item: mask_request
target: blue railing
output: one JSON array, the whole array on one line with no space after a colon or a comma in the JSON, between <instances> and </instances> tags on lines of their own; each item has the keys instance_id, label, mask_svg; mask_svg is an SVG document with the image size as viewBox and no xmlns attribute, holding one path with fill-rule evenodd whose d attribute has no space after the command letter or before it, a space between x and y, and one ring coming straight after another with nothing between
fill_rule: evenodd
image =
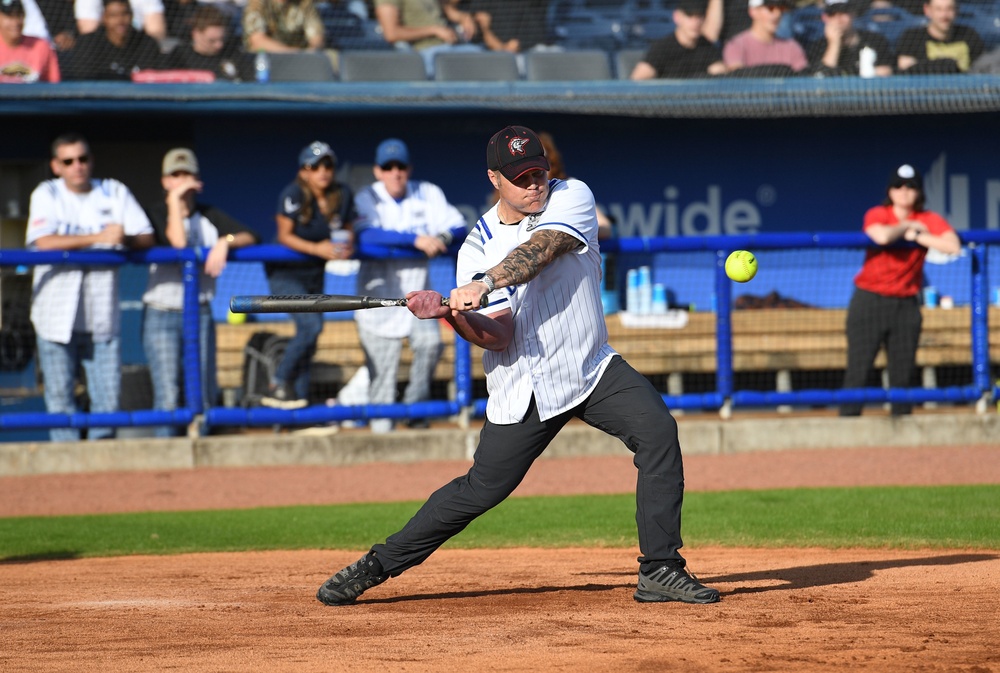
<instances>
[{"instance_id":1,"label":"blue railing","mask_svg":"<svg viewBox=\"0 0 1000 673\"><path fill-rule=\"evenodd\" d=\"M734 388L732 332L732 282L725 276L724 263L729 252L736 249L767 250L826 248L864 249L871 242L861 233L818 233L672 238L628 238L601 242L604 253L641 254L708 251L715 254L714 291L716 302L717 372L714 392L663 396L669 407L680 409L719 409L787 405L834 405L853 402L873 403L888 402L969 402L1000 398L1000 389L991 383L988 313L989 297L988 252L992 246L1000 246L1000 232L963 232L962 239L971 261L971 339L972 381L970 385L921 388L814 389L785 392L767 392ZM470 344L461 339L455 339L455 398L409 404L350 406L312 406L297 410L213 407L206 408L202 399L198 347L198 319L197 304L199 271L208 250L158 248L140 252L94 251L65 252L53 251L0 250L0 266L30 266L42 264L110 265L164 263L179 263L184 268L185 305L184 318L185 408L170 412L149 410L94 414L19 413L0 416L0 430L171 425L236 426L303 425L375 418L449 417L469 413L478 416L485 415L486 399L473 399ZM301 260L306 258L281 246L256 246L231 252L230 260L248 262ZM360 251L366 257L407 256L397 251L371 247Z\"/></svg>"}]
</instances>

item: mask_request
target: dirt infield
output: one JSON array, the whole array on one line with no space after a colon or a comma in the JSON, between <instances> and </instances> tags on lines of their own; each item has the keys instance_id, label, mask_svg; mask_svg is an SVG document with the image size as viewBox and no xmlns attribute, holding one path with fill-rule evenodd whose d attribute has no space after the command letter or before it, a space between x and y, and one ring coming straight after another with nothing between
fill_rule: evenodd
<instances>
[{"instance_id":1,"label":"dirt infield","mask_svg":"<svg viewBox=\"0 0 1000 673\"><path fill-rule=\"evenodd\" d=\"M686 548L692 570L723 593L722 603L709 606L634 603L636 549L594 549L470 551L443 549L419 567L369 592L355 607L326 608L313 599L315 589L331 572L356 559L361 550L220 554L1 563L0 671L343 671L366 670L407 671L825 671L836 670L1000 672L1000 553L969 550L917 550L731 549ZM189 509L420 498L468 465L452 462L324 468L254 468L0 478L0 516L165 509ZM953 448L814 451L688 457L686 464L688 490L884 484L1000 483L1000 446ZM626 457L539 460L516 495L631 491L635 472Z\"/></svg>"}]
</instances>

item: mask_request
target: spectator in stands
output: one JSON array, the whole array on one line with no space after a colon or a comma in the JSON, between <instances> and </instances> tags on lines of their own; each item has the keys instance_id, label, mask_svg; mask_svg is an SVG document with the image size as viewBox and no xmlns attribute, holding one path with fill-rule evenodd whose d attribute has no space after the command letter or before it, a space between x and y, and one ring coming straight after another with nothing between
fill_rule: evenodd
<instances>
[{"instance_id":1,"label":"spectator in stands","mask_svg":"<svg viewBox=\"0 0 1000 673\"><path fill-rule=\"evenodd\" d=\"M190 30L190 42L182 42L166 57L169 67L175 69L207 70L212 72L219 78L234 81L252 81L254 77L252 58L241 50L238 40L229 40L227 34L229 20L223 12L213 5L198 5L192 17L192 24Z\"/></svg>"},{"instance_id":2,"label":"spectator in stands","mask_svg":"<svg viewBox=\"0 0 1000 673\"><path fill-rule=\"evenodd\" d=\"M313 0L250 0L243 13L243 38L247 51L290 52L322 49L325 44L325 28L320 15Z\"/></svg>"},{"instance_id":3,"label":"spectator in stands","mask_svg":"<svg viewBox=\"0 0 1000 673\"><path fill-rule=\"evenodd\" d=\"M894 58L891 48L885 37L876 33L856 30L853 23L859 12L858 0L825 0L822 18L824 25L824 37L810 45L808 54L812 68L818 73L834 75L858 75L860 71L860 52L866 46L875 52L874 75L880 77L893 75Z\"/></svg>"},{"instance_id":4,"label":"spectator in stands","mask_svg":"<svg viewBox=\"0 0 1000 673\"><path fill-rule=\"evenodd\" d=\"M38 7L44 17L49 35L56 50L60 52L65 52L74 48L77 37L77 29L74 15L73 0L37 0Z\"/></svg>"},{"instance_id":5,"label":"spectator in stands","mask_svg":"<svg viewBox=\"0 0 1000 673\"><path fill-rule=\"evenodd\" d=\"M131 8L127 0L104 0L104 8L102 16L102 26L95 31L80 36L74 49L67 57L67 62L63 70L65 80L130 80L133 72L146 69L161 69L165 64L155 40L141 31L133 28Z\"/></svg>"},{"instance_id":6,"label":"spectator in stands","mask_svg":"<svg viewBox=\"0 0 1000 673\"><path fill-rule=\"evenodd\" d=\"M960 239L942 216L925 209L925 196L921 174L907 163L892 172L883 204L872 208L865 214L863 230L878 247L868 249L861 270L855 278L856 288L849 305L846 326L848 350L843 388L857 388L865 386L879 348L884 344L887 354L890 387L909 387L912 383L917 346L922 323L919 295L922 286L924 261L928 248L948 254L957 254L960 250ZM863 407L858 402L841 406L840 416L859 416ZM893 403L890 410L894 416L911 413L911 404ZM917 244L913 246L892 245L904 241Z\"/></svg>"},{"instance_id":7,"label":"spectator in stands","mask_svg":"<svg viewBox=\"0 0 1000 673\"><path fill-rule=\"evenodd\" d=\"M59 82L61 78L57 59L48 42L42 39L23 35L23 29L25 16L24 7L21 0L0 0L0 82Z\"/></svg>"},{"instance_id":8,"label":"spectator in stands","mask_svg":"<svg viewBox=\"0 0 1000 673\"><path fill-rule=\"evenodd\" d=\"M483 43L489 49L495 51L504 51L516 54L551 47L547 27L547 4L531 0L473 0L470 10Z\"/></svg>"},{"instance_id":9,"label":"spectator in stands","mask_svg":"<svg viewBox=\"0 0 1000 673\"><path fill-rule=\"evenodd\" d=\"M723 59L730 72L754 67L754 73L765 74L779 74L786 69L792 72L799 72L807 68L808 61L802 48L795 40L776 37L783 13L789 9L788 0L748 0L748 12L751 19L751 27L735 36L726 43L723 49Z\"/></svg>"},{"instance_id":10,"label":"spectator in stands","mask_svg":"<svg viewBox=\"0 0 1000 673\"><path fill-rule=\"evenodd\" d=\"M162 41L166 36L166 25L162 0L128 0L131 10L130 21L134 20L144 33L155 40ZM74 0L74 10L78 30L81 35L95 32L103 22L101 0ZM108 2L104 0L103 4L106 9Z\"/></svg>"},{"instance_id":11,"label":"spectator in stands","mask_svg":"<svg viewBox=\"0 0 1000 673\"><path fill-rule=\"evenodd\" d=\"M974 28L955 24L957 5L956 0L926 0L923 6L928 22L925 27L909 29L902 34L897 42L897 67L899 71L914 74L960 72L967 72L974 61L983 53L984 47L982 40Z\"/></svg>"},{"instance_id":12,"label":"spectator in stands","mask_svg":"<svg viewBox=\"0 0 1000 673\"><path fill-rule=\"evenodd\" d=\"M311 258L304 262L273 262L265 265L271 292L280 295L319 294L324 290L326 260L346 259L353 254L353 227L356 216L352 190L346 185L336 181L336 156L328 144L316 140L299 153L299 168L296 180L287 186L279 196L276 216L277 242ZM309 369L323 325L323 315L319 313L296 313L291 315L296 327L296 334L289 342L261 404L275 408L294 409L308 404ZM330 237L346 232L345 240L334 242Z\"/></svg>"},{"instance_id":13,"label":"spectator in stands","mask_svg":"<svg viewBox=\"0 0 1000 673\"><path fill-rule=\"evenodd\" d=\"M382 29L385 40L401 49L417 49L423 56L428 77L432 77L434 72L434 56L445 51L481 51L481 45L471 44L478 34L477 25L471 14L458 8L459 0L375 0L375 15Z\"/></svg>"},{"instance_id":14,"label":"spectator in stands","mask_svg":"<svg viewBox=\"0 0 1000 673\"><path fill-rule=\"evenodd\" d=\"M373 171L377 181L357 194L355 200L358 216L355 228L358 244L378 245L419 253L421 257L364 260L358 275L358 294L369 296L404 297L409 292L428 289L428 259L447 253L450 245L464 241L466 233L465 218L446 198L441 189L432 183L410 179L412 168L408 147L401 139L389 138L377 146ZM370 404L391 404L396 401L397 373L404 338L408 340L414 356L402 402L409 404L429 399L431 382L442 350L438 321L418 320L404 307L368 311L356 311L355 317L371 380L369 398ZM389 432L393 426L392 419L382 418L371 421L372 432ZM422 419L411 421L411 427L427 423Z\"/></svg>"},{"instance_id":15,"label":"spectator in stands","mask_svg":"<svg viewBox=\"0 0 1000 673\"><path fill-rule=\"evenodd\" d=\"M673 11L673 18L676 28L673 33L653 43L642 60L637 63L630 76L632 80L643 80L657 78L692 78L723 74L726 70L721 51L701 34L706 12L707 0L680 0Z\"/></svg>"},{"instance_id":16,"label":"spectator in stands","mask_svg":"<svg viewBox=\"0 0 1000 673\"><path fill-rule=\"evenodd\" d=\"M175 148L163 157L161 182L165 197L151 206L147 211L155 233L156 245L177 248L209 248L199 280L199 344L202 399L206 407L215 405L217 396L215 327L210 306L214 296L216 278L225 270L229 250L255 244L258 237L246 227L218 208L198 202L197 197L203 187L195 154L188 148ZM181 265L156 263L150 266L147 288L144 295L143 344L152 379L154 408L160 410L176 410L179 403L184 340L183 320L184 292ZM177 433L174 425L155 428L156 437L171 437Z\"/></svg>"},{"instance_id":17,"label":"spectator in stands","mask_svg":"<svg viewBox=\"0 0 1000 673\"><path fill-rule=\"evenodd\" d=\"M36 332L38 359L43 378L46 409L51 413L76 414L75 379L81 364L85 372L91 412L113 412L119 409L120 377L120 314L117 267L50 265L36 265L34 272L31 318ZM153 246L153 232L147 217L125 184L113 179L91 179L92 153L86 139L73 133L58 137L52 144L51 170L56 177L41 183L32 193L26 238L27 247L37 250L67 250L140 248ZM53 441L75 441L81 439L78 428L60 428L49 431ZM87 439L113 438L114 434L111 428L91 427Z\"/></svg>"}]
</instances>

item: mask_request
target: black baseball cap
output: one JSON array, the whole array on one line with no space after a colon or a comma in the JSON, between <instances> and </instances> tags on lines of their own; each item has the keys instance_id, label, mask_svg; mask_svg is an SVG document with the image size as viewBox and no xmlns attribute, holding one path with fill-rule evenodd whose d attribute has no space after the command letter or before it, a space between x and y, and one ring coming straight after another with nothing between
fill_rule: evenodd
<instances>
[{"instance_id":1,"label":"black baseball cap","mask_svg":"<svg viewBox=\"0 0 1000 673\"><path fill-rule=\"evenodd\" d=\"M26 12L21 0L0 0L0 12L7 15L13 15L17 14L22 15Z\"/></svg>"},{"instance_id":2,"label":"black baseball cap","mask_svg":"<svg viewBox=\"0 0 1000 673\"><path fill-rule=\"evenodd\" d=\"M903 186L909 186L923 193L923 186L922 177L919 171L909 164L903 164L893 171L889 178L888 188L897 188Z\"/></svg>"},{"instance_id":3,"label":"black baseball cap","mask_svg":"<svg viewBox=\"0 0 1000 673\"><path fill-rule=\"evenodd\" d=\"M532 130L522 126L508 126L495 134L489 142L487 150L487 165L490 170L499 172L509 180L515 180L522 175L532 170L541 169L546 171L550 170L550 165L544 154L544 148L540 140Z\"/></svg>"},{"instance_id":4,"label":"black baseball cap","mask_svg":"<svg viewBox=\"0 0 1000 673\"><path fill-rule=\"evenodd\" d=\"M842 12L845 13L859 14L861 9L859 0L823 0L824 12L828 14L833 14Z\"/></svg>"}]
</instances>

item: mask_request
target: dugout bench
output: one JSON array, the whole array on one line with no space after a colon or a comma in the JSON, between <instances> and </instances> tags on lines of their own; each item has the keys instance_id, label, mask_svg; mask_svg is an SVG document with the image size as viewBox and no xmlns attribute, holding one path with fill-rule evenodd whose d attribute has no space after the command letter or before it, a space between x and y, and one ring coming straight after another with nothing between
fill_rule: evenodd
<instances>
[{"instance_id":1,"label":"dugout bench","mask_svg":"<svg viewBox=\"0 0 1000 673\"><path fill-rule=\"evenodd\" d=\"M783 308L734 310L732 318L734 372L774 372L777 391L791 390L791 372L844 369L846 362L845 309ZM645 376L667 376L667 394L683 394L685 374L713 374L716 370L716 315L712 312L692 312L685 327L677 329L624 327L618 315L606 316L610 344ZM922 369L924 387L936 386L935 368L949 366L971 366L972 356L969 306L947 309L923 309L923 323L916 363ZM339 388L365 363L354 322L350 320L327 321L320 337L314 365L315 378ZM290 337L294 331L292 322L252 322L238 325L218 324L217 360L220 389L238 389L242 386L243 348L254 332L269 331ZM435 373L435 380L449 382L454 376L454 333L442 323L443 354ZM1000 329L992 329L989 338L992 363L1000 362ZM481 361L482 349L472 347L472 374L475 379L485 379ZM404 347L399 371L400 381L407 379L412 353ZM1000 325L1000 307L990 306L991 325ZM885 366L884 351L879 354L875 367Z\"/></svg>"}]
</instances>

